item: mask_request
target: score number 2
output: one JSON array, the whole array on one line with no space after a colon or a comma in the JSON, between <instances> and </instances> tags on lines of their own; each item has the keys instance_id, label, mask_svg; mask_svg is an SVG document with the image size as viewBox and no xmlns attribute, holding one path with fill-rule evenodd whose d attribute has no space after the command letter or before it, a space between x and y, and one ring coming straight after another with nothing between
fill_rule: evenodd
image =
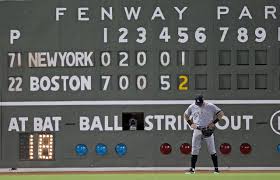
<instances>
[{"instance_id":1,"label":"score number 2","mask_svg":"<svg viewBox=\"0 0 280 180\"><path fill-rule=\"evenodd\" d=\"M189 80L188 76L184 75L180 75L179 77L179 81L180 80L178 89L181 91L187 91L188 89L188 85L187 85L189 81Z\"/></svg>"}]
</instances>

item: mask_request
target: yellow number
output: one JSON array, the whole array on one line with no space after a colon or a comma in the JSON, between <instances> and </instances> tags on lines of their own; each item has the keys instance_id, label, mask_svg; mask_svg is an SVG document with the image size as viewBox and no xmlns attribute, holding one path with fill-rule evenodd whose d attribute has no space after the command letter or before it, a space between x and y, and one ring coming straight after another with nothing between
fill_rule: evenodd
<instances>
[{"instance_id":1,"label":"yellow number","mask_svg":"<svg viewBox=\"0 0 280 180\"><path fill-rule=\"evenodd\" d=\"M188 88L187 84L189 80L188 76L184 75L180 75L179 77L180 81L179 88L180 91L184 91L188 90Z\"/></svg>"}]
</instances>

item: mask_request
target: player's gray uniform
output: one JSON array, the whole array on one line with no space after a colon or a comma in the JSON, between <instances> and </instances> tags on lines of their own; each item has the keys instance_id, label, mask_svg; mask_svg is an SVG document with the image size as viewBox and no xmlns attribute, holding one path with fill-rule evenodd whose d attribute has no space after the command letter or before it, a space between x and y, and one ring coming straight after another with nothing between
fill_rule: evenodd
<instances>
[{"instance_id":1,"label":"player's gray uniform","mask_svg":"<svg viewBox=\"0 0 280 180\"><path fill-rule=\"evenodd\" d=\"M216 120L216 114L222 110L215 105L211 103L204 101L204 104L200 107L195 104L196 103L191 104L185 112L185 114L189 116L197 126L198 127L202 128L207 127L215 118ZM203 137L201 130L195 129L194 130L192 140L192 155L198 155L201 147L201 142L203 138L207 143L208 151L211 155L216 153L214 138L214 137L213 133L210 137L206 138Z\"/></svg>"}]
</instances>

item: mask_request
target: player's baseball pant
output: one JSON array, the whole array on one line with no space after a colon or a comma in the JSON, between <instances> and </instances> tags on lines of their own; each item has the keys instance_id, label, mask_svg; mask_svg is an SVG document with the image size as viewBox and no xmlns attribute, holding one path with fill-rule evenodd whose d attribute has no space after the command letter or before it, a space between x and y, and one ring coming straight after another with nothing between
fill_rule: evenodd
<instances>
[{"instance_id":1,"label":"player's baseball pant","mask_svg":"<svg viewBox=\"0 0 280 180\"><path fill-rule=\"evenodd\" d=\"M211 154L211 155L216 153L214 138L214 137L213 133L210 137L204 138L202 134L201 130L194 129L193 135L192 138L192 155L199 155L199 153L201 146L202 140L206 140L204 141L206 142L209 154Z\"/></svg>"}]
</instances>

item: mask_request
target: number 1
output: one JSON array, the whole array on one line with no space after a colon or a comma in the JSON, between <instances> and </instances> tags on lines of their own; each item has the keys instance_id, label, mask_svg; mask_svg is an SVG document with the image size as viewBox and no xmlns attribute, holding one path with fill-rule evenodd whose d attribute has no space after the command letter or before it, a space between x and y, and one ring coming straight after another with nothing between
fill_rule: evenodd
<instances>
[{"instance_id":1,"label":"number 1","mask_svg":"<svg viewBox=\"0 0 280 180\"><path fill-rule=\"evenodd\" d=\"M104 43L107 43L108 41L108 29L106 28L104 28L104 38L103 36Z\"/></svg>"}]
</instances>

